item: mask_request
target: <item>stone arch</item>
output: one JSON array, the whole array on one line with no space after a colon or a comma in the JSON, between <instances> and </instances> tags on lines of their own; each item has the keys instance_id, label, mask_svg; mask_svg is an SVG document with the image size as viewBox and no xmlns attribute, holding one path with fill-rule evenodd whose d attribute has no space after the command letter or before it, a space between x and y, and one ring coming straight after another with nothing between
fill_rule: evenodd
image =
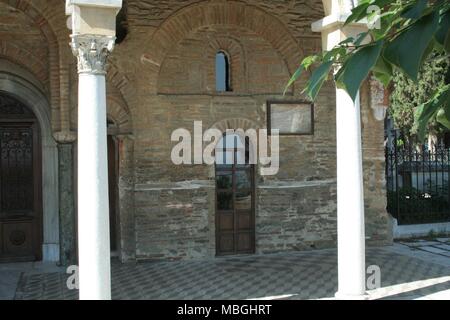
<instances>
[{"instance_id":1,"label":"stone arch","mask_svg":"<svg viewBox=\"0 0 450 320\"><path fill-rule=\"evenodd\" d=\"M16 98L30 108L34 113L39 122L42 142L42 176L43 210L43 261L59 261L59 200L58 196L59 192L58 187L59 180L58 173L58 154L57 145L52 135L51 118L51 111L49 103L43 92L33 85L34 80L30 81L19 76L20 70L15 74L10 72L6 73L0 70L0 92L5 92Z\"/></svg>"},{"instance_id":2,"label":"stone arch","mask_svg":"<svg viewBox=\"0 0 450 320\"><path fill-rule=\"evenodd\" d=\"M48 87L48 82L49 80L47 67L38 59L37 59L33 53L17 46L10 42L4 41L0 41L0 56L3 56L4 58L24 67L28 70L46 87Z\"/></svg>"},{"instance_id":3,"label":"stone arch","mask_svg":"<svg viewBox=\"0 0 450 320\"><path fill-rule=\"evenodd\" d=\"M67 131L70 124L70 116L68 90L69 77L68 66L70 62L73 58L67 44L69 37L69 31L67 27L65 12L65 2L57 0L24 0L18 1L0 0L0 2L10 7L23 13L36 25L47 40L49 51L48 55L49 59L49 92L51 109L54 114L52 119L57 120L52 124L55 130Z\"/></svg>"},{"instance_id":4,"label":"stone arch","mask_svg":"<svg viewBox=\"0 0 450 320\"><path fill-rule=\"evenodd\" d=\"M222 132L224 132L229 129L244 129L242 130L246 131L249 129L253 129L257 130L261 128L261 126L254 121L249 119L243 118L231 118L229 119L224 119L217 122L213 125L212 124L211 129L217 129L221 131Z\"/></svg>"},{"instance_id":5,"label":"stone arch","mask_svg":"<svg viewBox=\"0 0 450 320\"><path fill-rule=\"evenodd\" d=\"M216 54L221 51L226 53L228 57L230 65L230 76L231 88L233 92L243 92L247 91L248 85L248 78L246 60L246 53L244 47L239 42L239 41L230 37L220 37L211 40L209 44L206 56L208 61L214 61ZM213 64L209 64L210 68L207 71L207 83L211 84L215 82L215 69L213 68ZM208 91L214 91L213 89Z\"/></svg>"},{"instance_id":6,"label":"stone arch","mask_svg":"<svg viewBox=\"0 0 450 320\"><path fill-rule=\"evenodd\" d=\"M210 127L210 129L216 129L224 133L228 130L237 130L241 129L245 132L250 129L254 129L258 131L261 127L259 124L252 120L244 118L231 118L227 119L224 119L217 122ZM211 180L215 177L215 165L210 165L208 169L208 175ZM216 147L219 141L214 141ZM255 148L256 146L252 146Z\"/></svg>"},{"instance_id":7,"label":"stone arch","mask_svg":"<svg viewBox=\"0 0 450 320\"><path fill-rule=\"evenodd\" d=\"M111 96L107 96L107 114L108 118L115 122L118 131L117 134L131 134L132 130L132 126L130 112L122 99L115 97Z\"/></svg>"},{"instance_id":8,"label":"stone arch","mask_svg":"<svg viewBox=\"0 0 450 320\"><path fill-rule=\"evenodd\" d=\"M110 61L107 66L107 73L106 77L107 81L115 87L120 93L126 104L129 108L133 109L136 104L137 95L136 88L131 82L128 77L121 73L115 65Z\"/></svg>"},{"instance_id":9,"label":"stone arch","mask_svg":"<svg viewBox=\"0 0 450 320\"><path fill-rule=\"evenodd\" d=\"M284 24L279 20L265 11L255 6L240 2L235 1L231 1L216 3L212 3L208 1L203 1L180 10L167 19L152 36L148 42L146 53L141 56L141 61L145 64L149 66L150 72L148 81L153 84L156 83L156 78L159 74L165 58L173 47L192 32L204 26L211 25L229 25L248 29L254 32L269 42L280 55L285 63L291 75L295 72L302 54L302 50L295 39Z\"/></svg>"},{"instance_id":10,"label":"stone arch","mask_svg":"<svg viewBox=\"0 0 450 320\"><path fill-rule=\"evenodd\" d=\"M0 2L9 6L26 14L31 20L35 22L46 36L55 40L66 41L69 39L69 31L67 27L67 18L65 14L65 2L57 0L24 0L18 1L0 0Z\"/></svg>"}]
</instances>

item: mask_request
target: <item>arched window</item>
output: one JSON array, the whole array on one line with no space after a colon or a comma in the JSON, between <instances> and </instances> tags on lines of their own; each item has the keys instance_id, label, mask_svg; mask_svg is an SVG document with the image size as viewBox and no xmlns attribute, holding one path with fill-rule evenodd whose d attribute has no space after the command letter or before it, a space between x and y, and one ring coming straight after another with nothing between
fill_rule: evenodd
<instances>
[{"instance_id":1,"label":"arched window","mask_svg":"<svg viewBox=\"0 0 450 320\"><path fill-rule=\"evenodd\" d=\"M218 52L216 55L216 91L221 92L227 92L231 91L230 80L230 65L228 56L223 52Z\"/></svg>"}]
</instances>

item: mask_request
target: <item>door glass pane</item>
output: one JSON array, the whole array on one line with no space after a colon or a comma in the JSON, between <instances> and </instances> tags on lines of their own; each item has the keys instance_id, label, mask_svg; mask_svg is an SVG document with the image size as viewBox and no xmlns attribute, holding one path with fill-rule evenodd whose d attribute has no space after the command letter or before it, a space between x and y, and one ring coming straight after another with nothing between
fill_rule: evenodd
<instances>
[{"instance_id":1,"label":"door glass pane","mask_svg":"<svg viewBox=\"0 0 450 320\"><path fill-rule=\"evenodd\" d=\"M252 188L251 179L251 171L246 171L236 171L236 184L237 190L247 189L251 189Z\"/></svg>"},{"instance_id":2,"label":"door glass pane","mask_svg":"<svg viewBox=\"0 0 450 320\"><path fill-rule=\"evenodd\" d=\"M236 210L251 210L252 208L252 194L250 190L246 191L238 191L236 194Z\"/></svg>"},{"instance_id":3,"label":"door glass pane","mask_svg":"<svg viewBox=\"0 0 450 320\"><path fill-rule=\"evenodd\" d=\"M218 203L218 210L224 211L233 210L233 194L231 193L218 193L217 199Z\"/></svg>"},{"instance_id":4,"label":"door glass pane","mask_svg":"<svg viewBox=\"0 0 450 320\"><path fill-rule=\"evenodd\" d=\"M217 189L230 189L233 187L232 174L231 172L227 173L228 172L218 172L216 177Z\"/></svg>"}]
</instances>

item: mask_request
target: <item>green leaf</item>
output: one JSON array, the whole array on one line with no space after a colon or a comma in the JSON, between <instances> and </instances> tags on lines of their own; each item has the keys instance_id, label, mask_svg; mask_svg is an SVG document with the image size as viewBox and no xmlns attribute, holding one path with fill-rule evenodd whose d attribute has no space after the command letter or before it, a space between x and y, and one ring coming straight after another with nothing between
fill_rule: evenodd
<instances>
[{"instance_id":1,"label":"green leaf","mask_svg":"<svg viewBox=\"0 0 450 320\"><path fill-rule=\"evenodd\" d=\"M324 53L323 60L324 62L328 61L332 61L335 62L339 56L342 56L346 54L347 53L347 49L343 47L336 47L331 50Z\"/></svg>"},{"instance_id":2,"label":"green leaf","mask_svg":"<svg viewBox=\"0 0 450 320\"><path fill-rule=\"evenodd\" d=\"M301 63L298 69L293 74L285 88L283 95L285 95L287 91L294 83L296 81L300 78L304 71L308 70L312 64L313 64L321 59L320 56L316 55L312 55L304 58Z\"/></svg>"},{"instance_id":3,"label":"green leaf","mask_svg":"<svg viewBox=\"0 0 450 320\"><path fill-rule=\"evenodd\" d=\"M351 10L352 12L350 16L347 19L344 25L347 25L353 22L357 22L359 21L367 15L367 10L370 4L368 3L363 3L359 5Z\"/></svg>"},{"instance_id":4,"label":"green leaf","mask_svg":"<svg viewBox=\"0 0 450 320\"><path fill-rule=\"evenodd\" d=\"M298 68L292 76L285 87L283 94L283 96L285 96L290 87L295 83L302 73L303 69L302 65L301 67Z\"/></svg>"},{"instance_id":5,"label":"green leaf","mask_svg":"<svg viewBox=\"0 0 450 320\"><path fill-rule=\"evenodd\" d=\"M435 35L435 40L443 46L444 46L447 37L450 33L450 11L447 11L441 18L438 29Z\"/></svg>"},{"instance_id":6,"label":"green leaf","mask_svg":"<svg viewBox=\"0 0 450 320\"><path fill-rule=\"evenodd\" d=\"M417 2L409 6L403 11L402 16L407 19L416 19L420 18L420 17L427 6L427 0L418 0Z\"/></svg>"},{"instance_id":7,"label":"green leaf","mask_svg":"<svg viewBox=\"0 0 450 320\"><path fill-rule=\"evenodd\" d=\"M400 19L395 12L388 12L382 14L380 20L380 24L381 28L379 29L375 28L375 29L370 30L370 34L371 34L375 41L379 40L386 36L391 29L392 29L394 25L400 21L401 21L401 17Z\"/></svg>"},{"instance_id":8,"label":"green leaf","mask_svg":"<svg viewBox=\"0 0 450 320\"><path fill-rule=\"evenodd\" d=\"M283 95L286 95L286 93L291 86L292 86L294 82L298 80L305 69L303 65L301 65L295 72L290 79L284 90Z\"/></svg>"},{"instance_id":9,"label":"green leaf","mask_svg":"<svg viewBox=\"0 0 450 320\"><path fill-rule=\"evenodd\" d=\"M382 55L381 54L373 68L373 71L383 73L392 76L393 70L391 65L386 61Z\"/></svg>"},{"instance_id":10,"label":"green leaf","mask_svg":"<svg viewBox=\"0 0 450 320\"><path fill-rule=\"evenodd\" d=\"M357 38L355 42L354 43L355 46L359 46L367 36L368 36L369 32L362 32L364 33L360 33Z\"/></svg>"},{"instance_id":11,"label":"green leaf","mask_svg":"<svg viewBox=\"0 0 450 320\"><path fill-rule=\"evenodd\" d=\"M375 65L380 56L384 41L380 41L362 48L355 53L342 65L343 71L337 75L336 80L338 85L346 90L354 101L362 82L367 76L372 67Z\"/></svg>"},{"instance_id":12,"label":"green leaf","mask_svg":"<svg viewBox=\"0 0 450 320\"><path fill-rule=\"evenodd\" d=\"M438 44L435 40L436 39L432 39L429 44L428 46L424 52L420 65L423 65L424 63L433 51Z\"/></svg>"},{"instance_id":13,"label":"green leaf","mask_svg":"<svg viewBox=\"0 0 450 320\"><path fill-rule=\"evenodd\" d=\"M392 67L383 57L381 54L377 62L373 68L372 67L373 75L386 87L387 87L391 81L393 76L393 72Z\"/></svg>"},{"instance_id":14,"label":"green leaf","mask_svg":"<svg viewBox=\"0 0 450 320\"><path fill-rule=\"evenodd\" d=\"M447 53L450 53L450 31L447 35L444 45L444 48Z\"/></svg>"},{"instance_id":15,"label":"green leaf","mask_svg":"<svg viewBox=\"0 0 450 320\"><path fill-rule=\"evenodd\" d=\"M418 136L422 141L425 137L428 124L433 117L437 115L440 109L444 108L446 117L449 107L450 109L450 85L447 85L442 88L436 91L432 98L427 102L419 106L416 111L416 119L418 130ZM444 120L442 114L441 115L441 120Z\"/></svg>"},{"instance_id":16,"label":"green leaf","mask_svg":"<svg viewBox=\"0 0 450 320\"><path fill-rule=\"evenodd\" d=\"M385 88L388 87L392 80L392 76L390 76L386 74L377 72L373 72L374 77L379 81L382 83Z\"/></svg>"},{"instance_id":17,"label":"green leaf","mask_svg":"<svg viewBox=\"0 0 450 320\"><path fill-rule=\"evenodd\" d=\"M386 47L384 51L384 58L392 64L400 68L410 78L416 81L418 72L419 71L423 56L431 41L437 29L439 20L439 16L438 12L434 11L433 12L421 18L412 24L410 28L400 34L390 43Z\"/></svg>"},{"instance_id":18,"label":"green leaf","mask_svg":"<svg viewBox=\"0 0 450 320\"><path fill-rule=\"evenodd\" d=\"M352 37L348 37L348 38L342 41L338 44L340 46L353 43L354 42L354 38Z\"/></svg>"},{"instance_id":19,"label":"green leaf","mask_svg":"<svg viewBox=\"0 0 450 320\"><path fill-rule=\"evenodd\" d=\"M308 96L311 100L315 100L316 97L328 75L333 64L333 61L328 61L323 63L312 73L311 78L310 78L304 91Z\"/></svg>"},{"instance_id":20,"label":"green leaf","mask_svg":"<svg viewBox=\"0 0 450 320\"><path fill-rule=\"evenodd\" d=\"M347 25L354 22L357 22L363 19L368 17L368 16L373 13L368 10L370 6L376 6L383 9L385 6L392 3L392 0L374 0L376 1L362 0L364 1L360 1L359 5L352 9L352 13L351 14L347 19L344 25Z\"/></svg>"},{"instance_id":21,"label":"green leaf","mask_svg":"<svg viewBox=\"0 0 450 320\"><path fill-rule=\"evenodd\" d=\"M437 121L448 129L450 129L450 108L443 108L438 112L437 117Z\"/></svg>"}]
</instances>

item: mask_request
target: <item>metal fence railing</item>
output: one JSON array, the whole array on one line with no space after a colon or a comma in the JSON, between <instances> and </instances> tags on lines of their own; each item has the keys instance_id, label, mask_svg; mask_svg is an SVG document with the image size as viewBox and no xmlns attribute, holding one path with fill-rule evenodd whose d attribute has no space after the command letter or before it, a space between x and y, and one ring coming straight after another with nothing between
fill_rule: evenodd
<instances>
[{"instance_id":1,"label":"metal fence railing","mask_svg":"<svg viewBox=\"0 0 450 320\"><path fill-rule=\"evenodd\" d=\"M395 146L391 148L386 149L386 170L388 205L388 212L398 220L399 225L404 225L446 222L450 221L450 190L449 186L450 164L450 149L443 146L438 146L435 150L431 151L424 147L419 149L415 148L402 146L402 147Z\"/></svg>"}]
</instances>

